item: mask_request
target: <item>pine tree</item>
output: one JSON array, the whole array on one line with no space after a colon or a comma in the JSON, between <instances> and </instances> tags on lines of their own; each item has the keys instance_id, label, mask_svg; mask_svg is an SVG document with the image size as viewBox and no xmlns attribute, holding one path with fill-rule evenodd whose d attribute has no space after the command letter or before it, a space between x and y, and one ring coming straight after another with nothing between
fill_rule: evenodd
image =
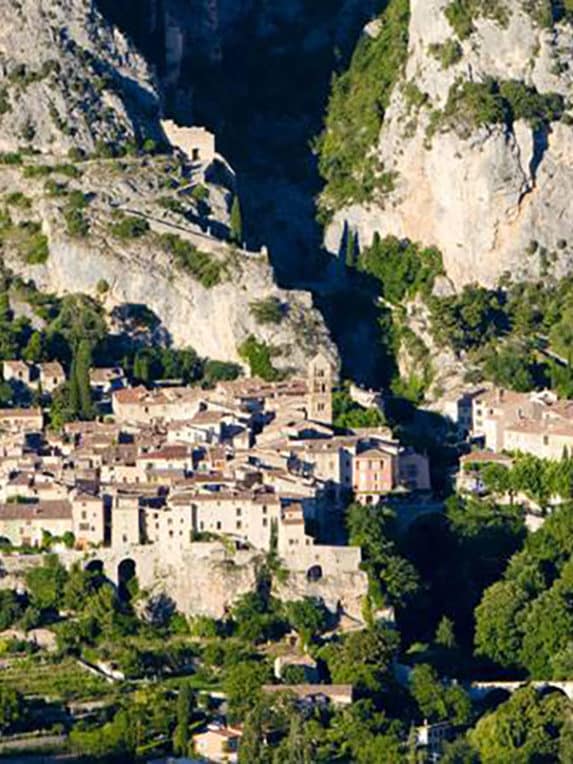
<instances>
[{"instance_id":1,"label":"pine tree","mask_svg":"<svg viewBox=\"0 0 573 764\"><path fill-rule=\"evenodd\" d=\"M194 696L188 684L184 684L180 689L177 701L177 725L174 732L173 739L173 748L176 755L186 756L189 752L190 738L189 733L189 729L194 703Z\"/></svg>"},{"instance_id":2,"label":"pine tree","mask_svg":"<svg viewBox=\"0 0 573 764\"><path fill-rule=\"evenodd\" d=\"M232 204L230 220L230 237L231 241L239 245L241 245L243 241L243 232L242 215L239 197L236 194Z\"/></svg>"}]
</instances>

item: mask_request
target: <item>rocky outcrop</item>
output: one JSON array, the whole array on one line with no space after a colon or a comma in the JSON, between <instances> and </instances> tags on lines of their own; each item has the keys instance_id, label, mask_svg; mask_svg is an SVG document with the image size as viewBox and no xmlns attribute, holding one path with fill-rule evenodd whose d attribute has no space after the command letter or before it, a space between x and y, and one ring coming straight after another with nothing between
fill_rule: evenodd
<instances>
[{"instance_id":1,"label":"rocky outcrop","mask_svg":"<svg viewBox=\"0 0 573 764\"><path fill-rule=\"evenodd\" d=\"M238 362L238 347L251 334L272 348L274 367L286 370L305 370L308 358L321 348L336 362L337 354L324 323L307 292L278 289L265 251L251 253L227 243L233 183L228 165L219 156L212 165L200 168L178 152L169 152L159 119L159 97L148 65L124 34L112 25L89 0L49 0L45 2L0 0L0 75L0 170L1 254L5 264L14 272L33 281L39 289L59 294L83 292L99 298L112 316L124 305L146 305L157 317L161 330L156 336L177 346L192 346L201 356ZM252 303L270 299L281 305L282 321L266 323L255 320ZM127 216L140 221L143 231L118 236L113 225ZM154 4L137 7L136 18L159 28L166 22L156 14L144 15ZM197 24L207 23L210 4L195 10ZM165 154L143 155L142 146L147 153L165 147ZM193 29L190 6L184 23ZM25 251L25 241L36 248L35 255Z\"/></svg>"},{"instance_id":2,"label":"rocky outcrop","mask_svg":"<svg viewBox=\"0 0 573 764\"><path fill-rule=\"evenodd\" d=\"M40 3L35 0L0 0L0 151L15 151L22 147L54 154L63 154L73 147L92 153L100 142L113 142L116 146L150 137L158 140L161 136L157 121L159 97L147 64L118 29L106 23L89 0L50 0Z\"/></svg>"},{"instance_id":3,"label":"rocky outcrop","mask_svg":"<svg viewBox=\"0 0 573 764\"><path fill-rule=\"evenodd\" d=\"M120 315L122 306L147 306L159 320L155 337L178 346L192 346L201 356L239 362L238 348L250 334L273 348L273 365L279 369L303 371L318 348L326 352L336 364L337 354L321 315L314 308L309 292L279 289L265 253L246 252L212 235L212 228L226 228L230 193L218 184L199 185L203 194L197 202L195 176L186 177L186 165L169 156L123 160L91 160L74 165L79 176L71 180L59 172L56 165L31 162L18 167L0 168L0 199L20 198L20 205L5 205L12 223L0 248L8 268L35 283L39 290L61 294L82 292L101 300L109 315ZM22 257L19 233L28 221L40 222L49 247L46 262L34 263ZM188 268L165 243L166 235L182 246L189 245L205 262L216 264L218 276L213 284ZM258 322L252 303L272 299L280 304L283 316L279 323ZM68 219L71 201L81 191L86 201L81 214L88 228L81 236L70 231ZM114 224L125 217L145 223L149 228L143 236L118 237ZM49 179L29 177L32 167L55 168ZM175 192L171 187L174 183L180 187Z\"/></svg>"},{"instance_id":4,"label":"rocky outcrop","mask_svg":"<svg viewBox=\"0 0 573 764\"><path fill-rule=\"evenodd\" d=\"M404 71L393 90L377 144L371 150L372 167L379 166L393 175L392 187L368 203L350 204L338 210L326 231L326 246L333 253L338 252L345 225L356 231L362 246L369 244L376 230L382 235L392 234L438 247L442 251L446 272L457 288L474 281L491 287L507 272L515 279L534 277L551 270L557 277L571 271L573 264L573 128L566 104L563 118L507 118L492 123L473 113L467 102L453 100L454 89L464 83L521 82L531 93L561 95L567 103L573 82L573 31L570 21L545 22L531 10L543 5L515 0L503 0L489 5L499 10L496 18L479 15L480 3L474 3L473 31L459 40L445 14L452 0L411 0L408 56Z\"/></svg>"},{"instance_id":5,"label":"rocky outcrop","mask_svg":"<svg viewBox=\"0 0 573 764\"><path fill-rule=\"evenodd\" d=\"M154 597L163 596L172 601L180 612L190 616L205 615L216 618L224 617L238 597L256 588L257 578L265 557L255 551L229 551L220 542L196 543L178 553L167 554L153 545L134 545L118 549L98 549L87 553L67 550L59 552L60 561L68 568L77 563L84 565L93 560L101 563L104 574L115 585L118 580L118 566L126 559L133 560L140 587ZM284 584L274 584L273 593L284 601L309 597L321 598L332 613L344 612L356 620L361 621L363 601L367 594L367 575L358 569L352 570L333 563L320 581L310 581L293 559L288 568L288 579ZM25 573L43 562L43 555L15 556L3 555L0 559L0 590L6 588L25 589Z\"/></svg>"}]
</instances>

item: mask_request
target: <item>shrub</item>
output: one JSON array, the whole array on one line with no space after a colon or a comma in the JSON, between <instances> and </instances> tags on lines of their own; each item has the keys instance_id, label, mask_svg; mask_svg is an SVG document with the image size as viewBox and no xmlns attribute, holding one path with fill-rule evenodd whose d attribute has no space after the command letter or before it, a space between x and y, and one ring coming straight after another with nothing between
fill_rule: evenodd
<instances>
[{"instance_id":1,"label":"shrub","mask_svg":"<svg viewBox=\"0 0 573 764\"><path fill-rule=\"evenodd\" d=\"M73 164L67 163L60 164L56 165L52 168L53 173L64 175L69 178L78 179L82 176L82 171Z\"/></svg>"},{"instance_id":2,"label":"shrub","mask_svg":"<svg viewBox=\"0 0 573 764\"><path fill-rule=\"evenodd\" d=\"M85 237L89 232L90 225L83 215L83 211L88 204L88 199L81 191L75 190L69 194L66 206L64 210L64 218L66 222L67 230L68 234L73 237Z\"/></svg>"},{"instance_id":3,"label":"shrub","mask_svg":"<svg viewBox=\"0 0 573 764\"><path fill-rule=\"evenodd\" d=\"M178 266L198 280L205 288L210 288L221 282L224 268L224 264L217 260L213 256L199 250L190 242L174 234L163 234L159 239L165 251L173 255Z\"/></svg>"},{"instance_id":4,"label":"shrub","mask_svg":"<svg viewBox=\"0 0 573 764\"><path fill-rule=\"evenodd\" d=\"M403 70L407 57L409 13L409 0L390 0L381 18L383 23L380 35L375 39L363 36L356 49L349 68L344 74L334 77L327 112L324 130L315 143L315 149L319 157L319 171L327 184L320 201L323 212L332 211L351 201L361 202L372 198L378 189L377 168L373 167L368 151L378 137L392 90Z\"/></svg>"},{"instance_id":5,"label":"shrub","mask_svg":"<svg viewBox=\"0 0 573 764\"><path fill-rule=\"evenodd\" d=\"M461 39L466 39L474 30L474 20L480 16L486 17L495 21L501 26L506 27L509 21L509 12L505 0L452 0L445 10L445 15L457 35Z\"/></svg>"},{"instance_id":6,"label":"shrub","mask_svg":"<svg viewBox=\"0 0 573 764\"><path fill-rule=\"evenodd\" d=\"M196 184L192 190L191 195L195 201L200 202L206 202L209 198L209 189L202 184Z\"/></svg>"},{"instance_id":7,"label":"shrub","mask_svg":"<svg viewBox=\"0 0 573 764\"><path fill-rule=\"evenodd\" d=\"M463 51L459 42L453 39L450 39L443 43L434 43L429 46L429 51L441 64L442 68L446 69L460 61L463 56Z\"/></svg>"},{"instance_id":8,"label":"shrub","mask_svg":"<svg viewBox=\"0 0 573 764\"><path fill-rule=\"evenodd\" d=\"M227 381L236 379L241 375L242 371L241 367L237 364L214 360L210 360L206 362L204 369L204 380L207 385L213 385L219 381Z\"/></svg>"},{"instance_id":9,"label":"shrub","mask_svg":"<svg viewBox=\"0 0 573 764\"><path fill-rule=\"evenodd\" d=\"M363 249L358 260L358 268L380 280L382 295L391 302L397 304L407 295L412 296L419 292L430 294L436 276L444 272L440 251L433 248L422 248L414 243L400 240L392 236L382 239L376 233L371 246Z\"/></svg>"},{"instance_id":10,"label":"shrub","mask_svg":"<svg viewBox=\"0 0 573 764\"><path fill-rule=\"evenodd\" d=\"M77 162L81 161L85 159L85 152L81 148L74 146L69 149L68 154L68 158L73 162Z\"/></svg>"},{"instance_id":11,"label":"shrub","mask_svg":"<svg viewBox=\"0 0 573 764\"><path fill-rule=\"evenodd\" d=\"M52 171L52 167L48 165L27 165L23 171L23 177L29 178L44 177L50 175Z\"/></svg>"},{"instance_id":12,"label":"shrub","mask_svg":"<svg viewBox=\"0 0 573 764\"><path fill-rule=\"evenodd\" d=\"M249 310L257 322L261 324L280 324L284 318L285 308L278 298L270 296L270 297L251 302L249 305Z\"/></svg>"},{"instance_id":13,"label":"shrub","mask_svg":"<svg viewBox=\"0 0 573 764\"><path fill-rule=\"evenodd\" d=\"M504 124L511 128L515 120L525 119L534 130L562 118L564 113L564 101L561 95L554 93L540 94L536 89L516 80L498 82L490 77L481 82L456 80L450 89L444 110L433 113L428 131L429 138L440 128L454 129L463 138L468 138L476 127L494 124Z\"/></svg>"},{"instance_id":14,"label":"shrub","mask_svg":"<svg viewBox=\"0 0 573 764\"><path fill-rule=\"evenodd\" d=\"M238 347L238 353L241 359L247 362L252 375L267 381L275 381L280 377L280 373L272 366L272 348L264 342L257 340L252 334Z\"/></svg>"},{"instance_id":15,"label":"shrub","mask_svg":"<svg viewBox=\"0 0 573 764\"><path fill-rule=\"evenodd\" d=\"M6 88L0 88L0 115L4 114L11 111L12 107L10 101L8 92Z\"/></svg>"},{"instance_id":16,"label":"shrub","mask_svg":"<svg viewBox=\"0 0 573 764\"><path fill-rule=\"evenodd\" d=\"M31 199L21 192L14 192L9 194L5 197L6 203L10 206L17 207L23 209L30 209L32 205Z\"/></svg>"},{"instance_id":17,"label":"shrub","mask_svg":"<svg viewBox=\"0 0 573 764\"><path fill-rule=\"evenodd\" d=\"M18 152L5 152L0 154L0 164L11 165L22 165L22 155Z\"/></svg>"},{"instance_id":18,"label":"shrub","mask_svg":"<svg viewBox=\"0 0 573 764\"><path fill-rule=\"evenodd\" d=\"M115 222L110 225L110 232L117 238L125 240L139 238L147 234L150 229L149 223L143 218L130 215L118 214L115 219Z\"/></svg>"}]
</instances>

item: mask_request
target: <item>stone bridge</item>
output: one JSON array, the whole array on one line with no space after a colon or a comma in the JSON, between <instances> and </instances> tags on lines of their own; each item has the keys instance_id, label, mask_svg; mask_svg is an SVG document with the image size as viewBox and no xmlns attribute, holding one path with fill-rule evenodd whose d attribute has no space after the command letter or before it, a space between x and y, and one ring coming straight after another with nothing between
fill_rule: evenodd
<instances>
[{"instance_id":1,"label":"stone bridge","mask_svg":"<svg viewBox=\"0 0 573 764\"><path fill-rule=\"evenodd\" d=\"M469 686L469 694L472 700L479 700L484 699L487 695L496 690L502 690L511 694L521 687L531 686L540 691L558 690L567 696L569 700L573 700L573 680L523 680L519 681L508 681L472 682Z\"/></svg>"}]
</instances>

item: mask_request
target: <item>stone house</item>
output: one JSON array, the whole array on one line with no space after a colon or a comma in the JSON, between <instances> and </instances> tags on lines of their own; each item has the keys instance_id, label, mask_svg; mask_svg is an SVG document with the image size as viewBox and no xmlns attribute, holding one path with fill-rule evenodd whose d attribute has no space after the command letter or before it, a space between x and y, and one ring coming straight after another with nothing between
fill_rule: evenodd
<instances>
[{"instance_id":1,"label":"stone house","mask_svg":"<svg viewBox=\"0 0 573 764\"><path fill-rule=\"evenodd\" d=\"M242 732L242 728L214 725L209 725L206 731L193 734L192 739L194 749L201 759L208 762L235 764L238 760L238 754Z\"/></svg>"},{"instance_id":2,"label":"stone house","mask_svg":"<svg viewBox=\"0 0 573 764\"><path fill-rule=\"evenodd\" d=\"M134 388L128 388L115 391L112 395L112 408L117 422L145 425L153 422L191 419L201 407L203 395L203 391L194 388L178 387L148 390L142 386Z\"/></svg>"},{"instance_id":3,"label":"stone house","mask_svg":"<svg viewBox=\"0 0 573 764\"><path fill-rule=\"evenodd\" d=\"M357 500L364 503L376 503L380 497L393 491L398 483L398 461L396 453L384 451L380 448L370 448L356 455L353 461L353 487Z\"/></svg>"},{"instance_id":4,"label":"stone house","mask_svg":"<svg viewBox=\"0 0 573 764\"><path fill-rule=\"evenodd\" d=\"M0 504L0 537L8 539L13 545L41 546L44 530L53 536L62 537L65 533L74 531L72 508L70 501L49 501L30 503L8 503Z\"/></svg>"},{"instance_id":5,"label":"stone house","mask_svg":"<svg viewBox=\"0 0 573 764\"><path fill-rule=\"evenodd\" d=\"M26 386L30 386L34 380L35 370L33 365L21 360L6 360L2 362L3 378L5 382L19 383Z\"/></svg>"},{"instance_id":6,"label":"stone house","mask_svg":"<svg viewBox=\"0 0 573 764\"><path fill-rule=\"evenodd\" d=\"M298 685L262 685L262 692L270 696L286 692L294 694L299 701L305 706L310 707L324 705L330 703L335 706L346 706L351 705L354 699L353 689L352 685L302 684Z\"/></svg>"},{"instance_id":7,"label":"stone house","mask_svg":"<svg viewBox=\"0 0 573 764\"><path fill-rule=\"evenodd\" d=\"M485 448L496 452L518 450L543 458L560 459L565 451L573 453L573 401L558 400L552 392L524 393L494 389L475 399L473 403L474 437L483 438Z\"/></svg>"},{"instance_id":8,"label":"stone house","mask_svg":"<svg viewBox=\"0 0 573 764\"><path fill-rule=\"evenodd\" d=\"M248 543L257 549L268 550L270 546L272 522L279 523L281 507L280 500L276 495L266 492L246 492L208 492L192 495L173 496L169 499L167 508L163 509L150 508L145 510L144 517L145 538L149 541L159 543L163 548L181 550L187 548L196 534L207 533L227 536L236 540Z\"/></svg>"},{"instance_id":9,"label":"stone house","mask_svg":"<svg viewBox=\"0 0 573 764\"><path fill-rule=\"evenodd\" d=\"M55 361L38 364L39 378L39 383L43 392L50 394L56 389L66 382L66 376L63 368L59 362Z\"/></svg>"},{"instance_id":10,"label":"stone house","mask_svg":"<svg viewBox=\"0 0 573 764\"><path fill-rule=\"evenodd\" d=\"M118 366L112 367L104 367L92 368L89 373L90 387L95 393L101 396L108 395L114 391L125 387L126 381L124 372L122 368Z\"/></svg>"},{"instance_id":11,"label":"stone house","mask_svg":"<svg viewBox=\"0 0 573 764\"><path fill-rule=\"evenodd\" d=\"M106 529L105 506L103 497L86 493L77 490L72 493L70 498L71 502L74 534L77 546L84 548L93 545L103 544L106 539Z\"/></svg>"},{"instance_id":12,"label":"stone house","mask_svg":"<svg viewBox=\"0 0 573 764\"><path fill-rule=\"evenodd\" d=\"M25 433L41 432L43 428L43 414L40 408L21 409L16 408L12 409L0 409L0 432L3 431Z\"/></svg>"}]
</instances>

